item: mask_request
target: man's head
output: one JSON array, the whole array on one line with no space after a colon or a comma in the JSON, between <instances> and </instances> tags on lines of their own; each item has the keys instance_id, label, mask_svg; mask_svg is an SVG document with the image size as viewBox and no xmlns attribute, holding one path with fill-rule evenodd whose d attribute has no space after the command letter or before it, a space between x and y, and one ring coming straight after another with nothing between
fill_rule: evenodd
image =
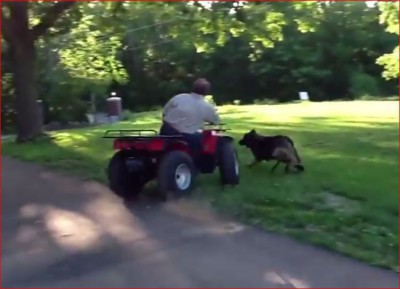
<instances>
[{"instance_id":1,"label":"man's head","mask_svg":"<svg viewBox=\"0 0 400 289\"><path fill-rule=\"evenodd\" d=\"M206 95L209 93L211 86L209 82L207 80L203 78L198 78L193 84L192 88L192 92L197 94L205 96Z\"/></svg>"}]
</instances>

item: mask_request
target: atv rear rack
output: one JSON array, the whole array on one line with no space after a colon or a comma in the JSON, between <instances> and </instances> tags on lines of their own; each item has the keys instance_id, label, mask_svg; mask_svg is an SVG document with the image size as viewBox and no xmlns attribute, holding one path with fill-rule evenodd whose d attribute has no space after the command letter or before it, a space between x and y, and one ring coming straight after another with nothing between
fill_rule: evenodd
<instances>
[{"instance_id":1,"label":"atv rear rack","mask_svg":"<svg viewBox=\"0 0 400 289\"><path fill-rule=\"evenodd\" d=\"M134 130L130 129L128 130L107 130L104 134L102 138L111 139L152 139L156 138L173 139L179 139L183 137L180 135L159 135L157 131L155 130Z\"/></svg>"}]
</instances>

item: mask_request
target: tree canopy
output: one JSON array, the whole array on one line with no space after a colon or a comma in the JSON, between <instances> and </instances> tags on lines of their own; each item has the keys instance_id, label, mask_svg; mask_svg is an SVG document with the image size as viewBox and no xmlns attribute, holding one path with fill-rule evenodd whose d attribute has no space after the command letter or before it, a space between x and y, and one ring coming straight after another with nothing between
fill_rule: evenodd
<instances>
[{"instance_id":1,"label":"tree canopy","mask_svg":"<svg viewBox=\"0 0 400 289\"><path fill-rule=\"evenodd\" d=\"M133 110L142 110L161 105L174 94L187 90L191 81L197 77L206 77L212 82L214 99L219 104L237 101L248 103L265 100L288 101L298 98L298 91L308 91L312 100L353 99L367 95L382 96L396 94L398 71L398 2L387 2L368 7L364 2L337 2L333 1L299 2L198 2L110 2L92 1L68 4L42 2L25 4L27 24L34 41L34 66L37 94L30 99L43 99L46 104L46 120L69 121L83 119L88 109L88 97L92 92L105 99L112 90L123 98L124 107ZM14 101L18 83L10 80L18 74L18 66L24 64L12 62L12 52L17 50L5 29L4 35L2 72L3 86L3 107L6 111L7 126L11 126L15 108ZM13 5L4 5L2 12L6 27L23 16L13 13Z\"/></svg>"}]
</instances>

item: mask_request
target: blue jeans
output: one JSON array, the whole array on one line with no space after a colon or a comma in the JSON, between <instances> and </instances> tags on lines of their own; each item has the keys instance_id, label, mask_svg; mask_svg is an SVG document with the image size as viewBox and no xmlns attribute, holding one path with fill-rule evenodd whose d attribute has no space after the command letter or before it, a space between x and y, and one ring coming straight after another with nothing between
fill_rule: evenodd
<instances>
[{"instance_id":1,"label":"blue jeans","mask_svg":"<svg viewBox=\"0 0 400 289\"><path fill-rule=\"evenodd\" d=\"M172 126L167 123L163 122L163 123L160 130L160 135L167 135L165 136L172 135L180 135L182 136L184 141L188 144L189 150L190 150L192 154L197 155L195 154L201 153L200 152L202 148L202 134L200 133L189 134L187 133L182 133L173 128Z\"/></svg>"}]
</instances>

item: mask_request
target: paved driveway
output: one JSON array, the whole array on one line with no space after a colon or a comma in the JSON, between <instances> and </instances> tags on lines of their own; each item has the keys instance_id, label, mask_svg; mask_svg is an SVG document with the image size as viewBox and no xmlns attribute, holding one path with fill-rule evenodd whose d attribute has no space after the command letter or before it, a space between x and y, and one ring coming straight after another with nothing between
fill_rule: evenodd
<instances>
[{"instance_id":1,"label":"paved driveway","mask_svg":"<svg viewBox=\"0 0 400 289\"><path fill-rule=\"evenodd\" d=\"M335 254L296 242L286 237L270 234L217 217L206 205L185 201L167 203L163 205L144 203L126 206L103 186L94 182L85 182L53 173L39 166L2 158L2 287L34 287L38 288L75 287L252 287L296 287L300 288L321 287L388 287L397 288L397 274L371 267Z\"/></svg>"}]
</instances>

